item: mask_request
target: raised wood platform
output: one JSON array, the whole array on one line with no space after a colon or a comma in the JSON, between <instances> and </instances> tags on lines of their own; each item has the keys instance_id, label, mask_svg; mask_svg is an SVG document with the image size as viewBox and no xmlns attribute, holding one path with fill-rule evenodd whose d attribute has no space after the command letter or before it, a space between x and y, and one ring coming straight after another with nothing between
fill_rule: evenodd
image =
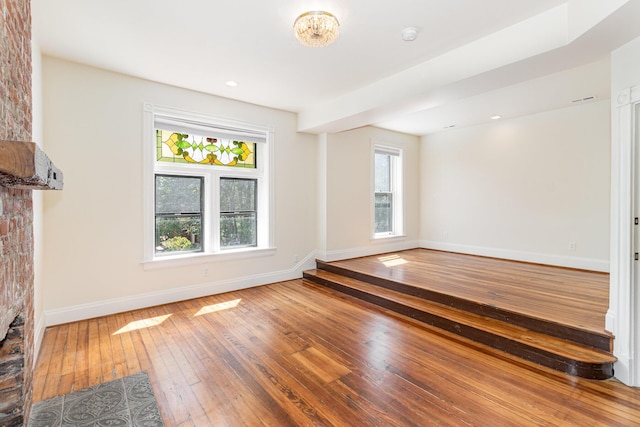
<instances>
[{"instance_id":1,"label":"raised wood platform","mask_svg":"<svg viewBox=\"0 0 640 427\"><path fill-rule=\"evenodd\" d=\"M608 304L608 275L599 273L421 249L328 263L317 260L317 269L304 272L305 279L340 291L417 320L536 363L573 375L593 379L606 379L612 377L615 358L612 354L613 336L604 329L604 320Z\"/></svg>"}]
</instances>

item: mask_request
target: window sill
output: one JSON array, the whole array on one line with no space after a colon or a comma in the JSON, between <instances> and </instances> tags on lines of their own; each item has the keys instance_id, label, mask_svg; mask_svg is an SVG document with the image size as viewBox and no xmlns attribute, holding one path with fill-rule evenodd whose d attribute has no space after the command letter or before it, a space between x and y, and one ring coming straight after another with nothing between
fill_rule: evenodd
<instances>
[{"instance_id":1,"label":"window sill","mask_svg":"<svg viewBox=\"0 0 640 427\"><path fill-rule=\"evenodd\" d=\"M210 263L215 262L230 261L242 259L271 256L277 252L275 247L269 248L258 248L229 250L213 253L195 253L179 255L159 257L149 260L144 260L142 263L145 270L149 270L178 267Z\"/></svg>"},{"instance_id":2,"label":"window sill","mask_svg":"<svg viewBox=\"0 0 640 427\"><path fill-rule=\"evenodd\" d=\"M372 236L371 240L373 241L390 240L398 240L405 239L407 236L404 234L387 234L383 235L376 235Z\"/></svg>"}]
</instances>

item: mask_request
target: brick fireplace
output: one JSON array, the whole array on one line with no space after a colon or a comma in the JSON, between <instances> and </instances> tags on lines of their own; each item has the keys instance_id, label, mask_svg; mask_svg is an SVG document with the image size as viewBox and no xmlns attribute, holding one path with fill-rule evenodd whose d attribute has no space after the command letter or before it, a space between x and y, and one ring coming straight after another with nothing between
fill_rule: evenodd
<instances>
[{"instance_id":1,"label":"brick fireplace","mask_svg":"<svg viewBox=\"0 0 640 427\"><path fill-rule=\"evenodd\" d=\"M23 424L30 407L34 359L33 266L33 248L32 221L33 215L31 190L10 188L0 185L0 403L0 426L18 426ZM30 0L0 0L0 141L32 141L31 44L31 25Z\"/></svg>"}]
</instances>

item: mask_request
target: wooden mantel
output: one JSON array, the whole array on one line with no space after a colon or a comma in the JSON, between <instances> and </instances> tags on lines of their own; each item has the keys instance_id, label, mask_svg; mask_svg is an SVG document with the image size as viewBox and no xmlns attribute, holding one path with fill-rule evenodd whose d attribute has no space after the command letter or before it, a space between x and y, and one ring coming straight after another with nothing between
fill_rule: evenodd
<instances>
[{"instance_id":1,"label":"wooden mantel","mask_svg":"<svg viewBox=\"0 0 640 427\"><path fill-rule=\"evenodd\" d=\"M52 162L46 154L33 142L9 141L0 141L0 185L7 187L26 189L34 189L45 190L49 189L60 190L63 188L63 174Z\"/></svg>"}]
</instances>

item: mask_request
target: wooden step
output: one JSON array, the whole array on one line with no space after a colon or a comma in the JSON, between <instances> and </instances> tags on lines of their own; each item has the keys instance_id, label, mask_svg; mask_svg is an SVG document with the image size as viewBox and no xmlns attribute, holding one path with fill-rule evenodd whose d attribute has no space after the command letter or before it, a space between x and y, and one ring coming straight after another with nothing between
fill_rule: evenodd
<instances>
[{"instance_id":1,"label":"wooden step","mask_svg":"<svg viewBox=\"0 0 640 427\"><path fill-rule=\"evenodd\" d=\"M527 360L565 373L591 379L607 379L613 377L613 365L616 359L608 352L515 325L490 317L477 314L369 283L325 270L318 269L303 272L304 278L315 283L328 287L380 306L411 318Z\"/></svg>"},{"instance_id":2,"label":"wooden step","mask_svg":"<svg viewBox=\"0 0 640 427\"><path fill-rule=\"evenodd\" d=\"M539 318L479 302L466 299L421 287L412 286L401 282L378 276L348 269L329 263L317 260L317 268L335 273L399 292L442 304L443 305L520 326L529 330L542 333L580 344L596 348L608 352L612 352L613 344L613 337L610 333L553 322L543 318Z\"/></svg>"}]
</instances>

